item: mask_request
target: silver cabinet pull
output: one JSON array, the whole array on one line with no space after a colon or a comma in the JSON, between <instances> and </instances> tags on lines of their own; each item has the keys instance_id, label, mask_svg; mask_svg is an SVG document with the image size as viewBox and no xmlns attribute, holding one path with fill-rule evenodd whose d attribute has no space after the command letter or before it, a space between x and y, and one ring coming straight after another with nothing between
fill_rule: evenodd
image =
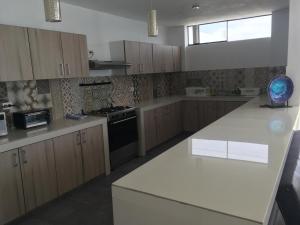
<instances>
[{"instance_id":1,"label":"silver cabinet pull","mask_svg":"<svg viewBox=\"0 0 300 225\"><path fill-rule=\"evenodd\" d=\"M21 150L21 155L23 163L23 164L27 164L28 162L28 161L26 157L26 151L25 150Z\"/></svg>"},{"instance_id":2,"label":"silver cabinet pull","mask_svg":"<svg viewBox=\"0 0 300 225\"><path fill-rule=\"evenodd\" d=\"M60 71L61 75L65 75L65 73L64 64L59 64L60 66Z\"/></svg>"},{"instance_id":3,"label":"silver cabinet pull","mask_svg":"<svg viewBox=\"0 0 300 225\"><path fill-rule=\"evenodd\" d=\"M13 153L12 156L12 163L13 167L18 167L18 154L17 153Z\"/></svg>"},{"instance_id":4,"label":"silver cabinet pull","mask_svg":"<svg viewBox=\"0 0 300 225\"><path fill-rule=\"evenodd\" d=\"M66 64L66 73L67 75L71 75L70 67L69 64Z\"/></svg>"}]
</instances>

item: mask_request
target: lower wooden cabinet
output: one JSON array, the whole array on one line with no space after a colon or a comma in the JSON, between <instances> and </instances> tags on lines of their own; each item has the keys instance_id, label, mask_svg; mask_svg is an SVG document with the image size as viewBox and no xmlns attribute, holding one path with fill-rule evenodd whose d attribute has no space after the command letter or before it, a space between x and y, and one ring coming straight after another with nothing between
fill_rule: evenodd
<instances>
[{"instance_id":1,"label":"lower wooden cabinet","mask_svg":"<svg viewBox=\"0 0 300 225\"><path fill-rule=\"evenodd\" d=\"M19 149L21 168L23 181L23 185L25 201L26 210L27 212L51 200L55 199L58 195L57 182L55 162L53 144L52 140L45 141L26 146Z\"/></svg>"},{"instance_id":2,"label":"lower wooden cabinet","mask_svg":"<svg viewBox=\"0 0 300 225\"><path fill-rule=\"evenodd\" d=\"M24 200L22 185L21 172L19 162L19 155L18 150L12 150L4 153L0 153L0 223L1 225L6 223L24 214L25 211Z\"/></svg>"},{"instance_id":3,"label":"lower wooden cabinet","mask_svg":"<svg viewBox=\"0 0 300 225\"><path fill-rule=\"evenodd\" d=\"M147 150L151 149L157 145L157 133L156 122L155 110L149 110L144 113L144 125L145 131L144 129L145 139L145 149Z\"/></svg>"},{"instance_id":4,"label":"lower wooden cabinet","mask_svg":"<svg viewBox=\"0 0 300 225\"><path fill-rule=\"evenodd\" d=\"M199 120L199 107L198 105L199 101L185 101L181 104L183 104L183 127L184 131L191 132L196 132L199 128L200 121Z\"/></svg>"},{"instance_id":5,"label":"lower wooden cabinet","mask_svg":"<svg viewBox=\"0 0 300 225\"><path fill-rule=\"evenodd\" d=\"M97 126L95 127L89 128L81 131L82 156L83 158L83 165L84 181L86 182L96 177L105 173L105 167L104 148L103 131L103 127L101 126Z\"/></svg>"},{"instance_id":6,"label":"lower wooden cabinet","mask_svg":"<svg viewBox=\"0 0 300 225\"><path fill-rule=\"evenodd\" d=\"M58 137L53 140L56 166L58 187L58 191L60 195L61 195L77 187L83 183L83 170L82 161L81 142L80 131Z\"/></svg>"}]
</instances>

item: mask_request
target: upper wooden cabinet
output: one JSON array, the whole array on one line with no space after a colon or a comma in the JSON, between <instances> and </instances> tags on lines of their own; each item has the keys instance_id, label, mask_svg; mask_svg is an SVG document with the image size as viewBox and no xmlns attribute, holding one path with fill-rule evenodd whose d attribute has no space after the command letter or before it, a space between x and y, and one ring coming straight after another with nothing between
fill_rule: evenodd
<instances>
[{"instance_id":1,"label":"upper wooden cabinet","mask_svg":"<svg viewBox=\"0 0 300 225\"><path fill-rule=\"evenodd\" d=\"M27 28L18 27L14 26L0 25L0 81L5 81L28 80L33 80L33 74L30 56L30 51L28 39Z\"/></svg>"},{"instance_id":2,"label":"upper wooden cabinet","mask_svg":"<svg viewBox=\"0 0 300 225\"><path fill-rule=\"evenodd\" d=\"M21 168L23 181L23 185L25 201L26 210L27 212L57 197L58 195L57 182L55 162L54 155L53 142L54 141L50 140L45 141L26 146L19 149Z\"/></svg>"},{"instance_id":3,"label":"upper wooden cabinet","mask_svg":"<svg viewBox=\"0 0 300 225\"><path fill-rule=\"evenodd\" d=\"M29 31L29 37L31 53L34 75L35 79L47 79L66 78L88 76L87 66L88 60L87 55L87 51L86 38L82 35L75 34L69 33L63 33L55 31L44 30L38 29L31 29L30 27Z\"/></svg>"},{"instance_id":4,"label":"upper wooden cabinet","mask_svg":"<svg viewBox=\"0 0 300 225\"><path fill-rule=\"evenodd\" d=\"M0 225L5 224L18 217L24 214L25 210L24 203L24 199L22 187L22 183L21 172L19 162L18 150L13 150L4 153L0 153Z\"/></svg>"},{"instance_id":5,"label":"upper wooden cabinet","mask_svg":"<svg viewBox=\"0 0 300 225\"><path fill-rule=\"evenodd\" d=\"M174 72L180 72L181 70L181 51L179 46L173 46L172 49L173 56Z\"/></svg>"},{"instance_id":6,"label":"upper wooden cabinet","mask_svg":"<svg viewBox=\"0 0 300 225\"><path fill-rule=\"evenodd\" d=\"M176 53L173 49L173 46L168 46L164 45L154 44L153 47L153 62L154 72L156 73L173 72L177 71L175 69L175 63L177 63L178 59L175 62L173 54L173 50Z\"/></svg>"},{"instance_id":7,"label":"upper wooden cabinet","mask_svg":"<svg viewBox=\"0 0 300 225\"><path fill-rule=\"evenodd\" d=\"M127 73L128 75L137 74L142 74L153 73L152 51L152 44L148 43L144 43L132 41L124 41L124 52L125 60L128 64L129 63L133 65L127 68Z\"/></svg>"}]
</instances>

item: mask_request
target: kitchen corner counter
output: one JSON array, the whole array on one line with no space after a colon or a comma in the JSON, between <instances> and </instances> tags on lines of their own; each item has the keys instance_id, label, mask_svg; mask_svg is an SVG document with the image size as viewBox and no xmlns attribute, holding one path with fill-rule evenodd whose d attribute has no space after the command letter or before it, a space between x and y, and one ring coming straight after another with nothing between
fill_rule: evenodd
<instances>
[{"instance_id":1,"label":"kitchen corner counter","mask_svg":"<svg viewBox=\"0 0 300 225\"><path fill-rule=\"evenodd\" d=\"M257 97L196 133L159 156L117 181L113 185L114 220L116 225L127 224L135 225L142 224L146 225L155 224L159 225L170 224L179 225L187 222L191 225L203 224L242 225L267 225L270 215L273 206L294 131L297 127L299 112L299 106L289 108L279 109L259 108L266 102L265 98Z\"/></svg>"},{"instance_id":2,"label":"kitchen corner counter","mask_svg":"<svg viewBox=\"0 0 300 225\"><path fill-rule=\"evenodd\" d=\"M209 101L243 101L247 102L255 97L237 96L207 96L199 97L179 96L171 96L169 97L163 97L154 99L137 104L134 106L138 109L145 111L164 106L170 104L185 100L190 100Z\"/></svg>"},{"instance_id":3,"label":"kitchen corner counter","mask_svg":"<svg viewBox=\"0 0 300 225\"><path fill-rule=\"evenodd\" d=\"M0 138L0 153L3 152L18 148L35 143L54 138L63 135L74 132L91 127L107 123L107 119L103 117L96 117L90 116L86 118L81 120L73 120L61 119L52 121L48 126L44 126L27 130L17 129L9 130L9 135Z\"/></svg>"}]
</instances>

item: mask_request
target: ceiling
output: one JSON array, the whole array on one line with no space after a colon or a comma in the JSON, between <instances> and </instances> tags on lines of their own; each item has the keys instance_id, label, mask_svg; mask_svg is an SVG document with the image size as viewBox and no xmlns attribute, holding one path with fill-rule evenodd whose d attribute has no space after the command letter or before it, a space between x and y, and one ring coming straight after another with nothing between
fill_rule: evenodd
<instances>
[{"instance_id":1,"label":"ceiling","mask_svg":"<svg viewBox=\"0 0 300 225\"><path fill-rule=\"evenodd\" d=\"M197 22L210 22L219 20L230 19L267 14L275 10L286 8L289 4L289 0L152 0L152 6L158 10L158 19L160 24L168 26L185 25ZM150 0L61 0L64 2L75 5L128 18L137 20L146 21L147 19L147 11L150 7ZM199 3L201 9L197 10L193 10L191 6L195 3Z\"/></svg>"}]
</instances>

